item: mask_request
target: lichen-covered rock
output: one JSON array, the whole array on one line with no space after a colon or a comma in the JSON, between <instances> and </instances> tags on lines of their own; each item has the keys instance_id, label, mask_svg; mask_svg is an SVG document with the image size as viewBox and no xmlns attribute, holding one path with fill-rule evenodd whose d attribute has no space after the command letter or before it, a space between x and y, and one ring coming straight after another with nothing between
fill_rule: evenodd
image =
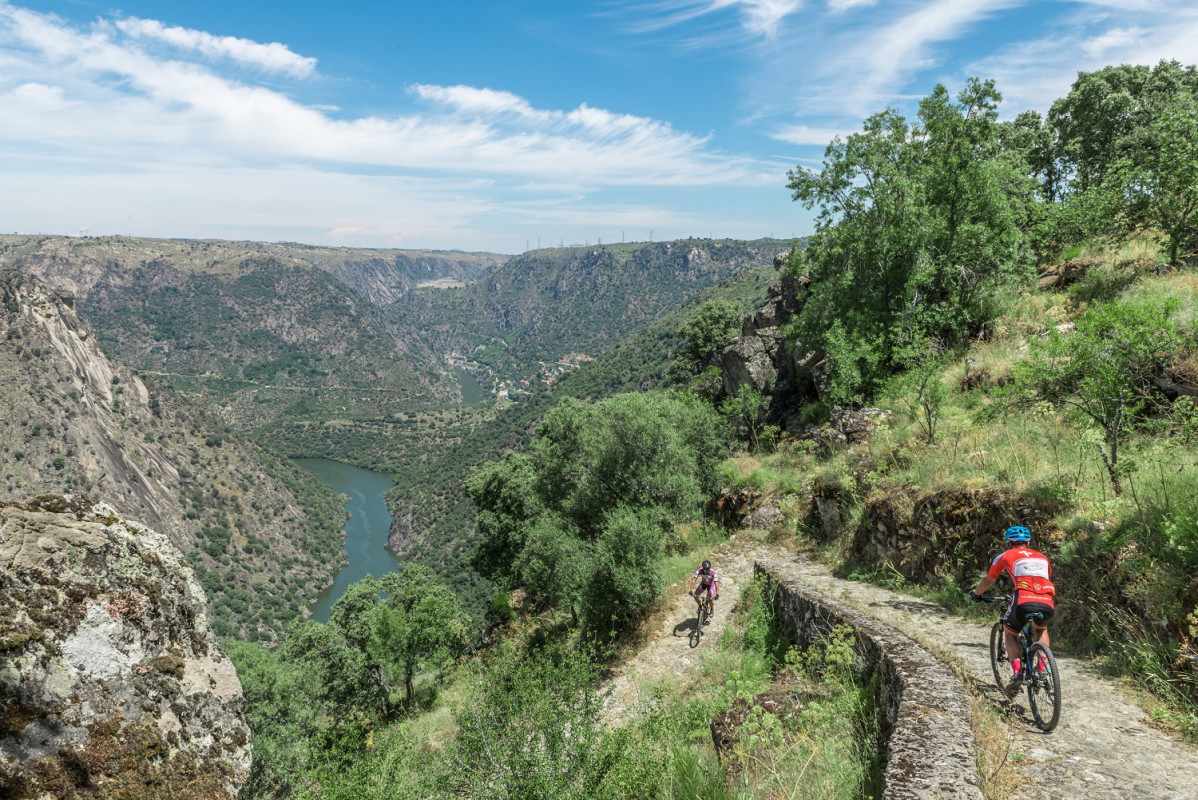
<instances>
[{"instance_id":1,"label":"lichen-covered rock","mask_svg":"<svg viewBox=\"0 0 1198 800\"><path fill-rule=\"evenodd\" d=\"M235 795L247 776L250 762L249 730L242 713L243 694L234 667L217 645L206 615L204 594L190 567L165 536L119 516L113 507L70 496L44 495L29 502L0 507L0 797L75 798L217 798Z\"/></svg>"}]
</instances>

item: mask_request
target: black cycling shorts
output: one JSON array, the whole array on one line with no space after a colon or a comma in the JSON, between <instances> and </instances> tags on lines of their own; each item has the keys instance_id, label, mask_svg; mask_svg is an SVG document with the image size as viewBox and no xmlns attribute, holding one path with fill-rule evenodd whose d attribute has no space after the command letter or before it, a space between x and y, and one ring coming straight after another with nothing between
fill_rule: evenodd
<instances>
[{"instance_id":1,"label":"black cycling shorts","mask_svg":"<svg viewBox=\"0 0 1198 800\"><path fill-rule=\"evenodd\" d=\"M1027 620L1028 615L1035 613L1043 614L1043 625L1046 625L1048 620L1052 618L1054 612L1054 608L1044 603L1030 602L1015 606L1009 609L1003 620L1007 628L1017 632L1022 629Z\"/></svg>"}]
</instances>

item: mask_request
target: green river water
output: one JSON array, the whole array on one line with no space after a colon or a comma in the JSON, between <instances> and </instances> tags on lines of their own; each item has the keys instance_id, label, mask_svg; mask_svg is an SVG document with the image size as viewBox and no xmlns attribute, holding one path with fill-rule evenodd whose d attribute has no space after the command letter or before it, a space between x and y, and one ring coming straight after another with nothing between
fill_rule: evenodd
<instances>
[{"instance_id":1,"label":"green river water","mask_svg":"<svg viewBox=\"0 0 1198 800\"><path fill-rule=\"evenodd\" d=\"M348 497L345 508L351 515L345 526L345 551L348 564L340 569L332 586L325 588L311 607L313 618L320 622L327 622L333 605L351 584L369 575L376 577L399 570L398 561L385 547L392 518L385 503L385 494L392 486L392 478L387 475L325 459L313 458L293 459L297 465L313 473L336 491ZM484 391L478 380L467 370L460 368L454 370L460 382L464 405L476 405L483 400Z\"/></svg>"}]
</instances>

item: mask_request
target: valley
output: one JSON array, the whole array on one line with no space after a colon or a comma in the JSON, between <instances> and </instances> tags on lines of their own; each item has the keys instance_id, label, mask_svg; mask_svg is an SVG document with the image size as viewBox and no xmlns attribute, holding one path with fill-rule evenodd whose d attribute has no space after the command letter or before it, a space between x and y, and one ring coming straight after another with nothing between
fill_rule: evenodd
<instances>
[{"instance_id":1,"label":"valley","mask_svg":"<svg viewBox=\"0 0 1198 800\"><path fill-rule=\"evenodd\" d=\"M889 107L828 147L820 171L799 164L786 175L792 198L816 214L815 233L800 240L699 238L538 249L515 255L120 237L0 236L0 488L3 492L0 646L0 794L135 797L140 766L168 797L211 757L202 790L252 798L703 798L924 796L979 798L1148 795L1187 797L1198 754L1198 235L1197 69L1167 62L1084 73L1050 111L1001 119L995 82L971 78L955 96L937 84L909 120ZM1052 628L1047 677L1001 655L993 610L970 592L1004 547L1036 547L1038 608ZM700 637L687 591L713 568L718 616ZM1029 718L1015 689L1025 679L1062 711L1050 726ZM1137 106L1105 126L1080 123L1114 102ZM220 742L204 736L205 714L220 721ZM71 698L80 684L102 719Z\"/></svg>"}]
</instances>

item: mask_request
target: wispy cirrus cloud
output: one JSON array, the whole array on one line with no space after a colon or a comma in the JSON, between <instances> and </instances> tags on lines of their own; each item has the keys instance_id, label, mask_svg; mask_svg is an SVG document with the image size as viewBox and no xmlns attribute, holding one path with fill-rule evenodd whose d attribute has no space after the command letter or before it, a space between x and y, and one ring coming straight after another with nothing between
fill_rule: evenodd
<instances>
[{"instance_id":1,"label":"wispy cirrus cloud","mask_svg":"<svg viewBox=\"0 0 1198 800\"><path fill-rule=\"evenodd\" d=\"M193 158L219 162L243 159L353 164L357 168L404 168L548 178L563 176L599 184L691 185L752 180L761 167L751 160L711 150L709 138L679 131L662 121L581 105L571 110L539 109L511 92L465 86L412 85L410 94L420 102L393 115L341 119L277 90L217 72L198 62L159 57L114 34L111 26L97 25L86 31L75 30L52 17L0 4L0 45L20 46L23 58L7 60L0 88L0 136L10 141L89 141L88 149L145 153L142 146L155 144L182 149ZM50 99L61 116L40 119L35 114Z\"/></svg>"},{"instance_id":2,"label":"wispy cirrus cloud","mask_svg":"<svg viewBox=\"0 0 1198 800\"><path fill-rule=\"evenodd\" d=\"M317 62L315 58L298 55L281 43L261 43L238 37L214 35L206 32L175 26L166 26L161 21L131 17L113 22L114 27L130 37L157 41L182 50L191 50L213 58L225 58L268 71L286 74L296 77L305 77L313 73Z\"/></svg>"},{"instance_id":3,"label":"wispy cirrus cloud","mask_svg":"<svg viewBox=\"0 0 1198 800\"><path fill-rule=\"evenodd\" d=\"M742 34L752 38L772 38L778 33L784 21L803 7L803 0L658 0L651 3L634 2L628 9L630 20L627 24L628 29L642 33L657 32L720 16L733 20ZM688 41L695 45L713 41L718 37L688 36Z\"/></svg>"},{"instance_id":4,"label":"wispy cirrus cloud","mask_svg":"<svg viewBox=\"0 0 1198 800\"><path fill-rule=\"evenodd\" d=\"M1045 112L1053 101L1067 93L1078 72L1098 70L1106 66L1124 64L1155 65L1162 60L1176 60L1184 64L1198 63L1198 8L1189 2L1155 0L1115 2L1111 0L1086 0L1077 4L1061 17L1052 34L1007 44L984 56L968 62L965 69L969 73L993 77L1004 94L1007 107L1014 111L1030 108Z\"/></svg>"}]
</instances>

